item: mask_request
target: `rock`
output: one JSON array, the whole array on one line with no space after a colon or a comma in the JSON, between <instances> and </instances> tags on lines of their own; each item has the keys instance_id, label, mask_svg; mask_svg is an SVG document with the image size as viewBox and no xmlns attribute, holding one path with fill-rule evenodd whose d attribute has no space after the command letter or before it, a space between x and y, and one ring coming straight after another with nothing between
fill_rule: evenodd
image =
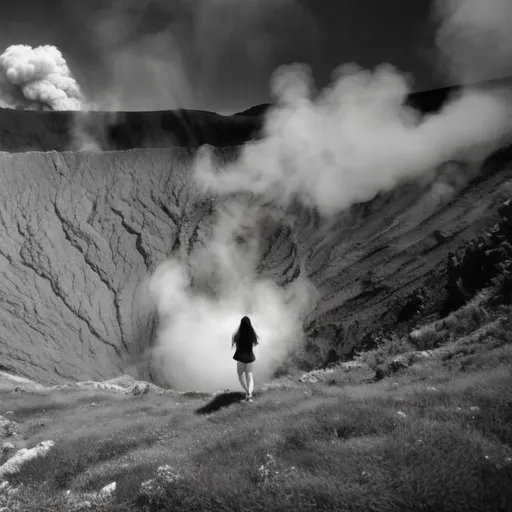
<instances>
[{"instance_id":1,"label":"rock","mask_svg":"<svg viewBox=\"0 0 512 512\"><path fill-rule=\"evenodd\" d=\"M12 443L6 442L2 444L1 448L3 453L11 451L15 449L15 447Z\"/></svg>"},{"instance_id":2,"label":"rock","mask_svg":"<svg viewBox=\"0 0 512 512\"><path fill-rule=\"evenodd\" d=\"M11 497L16 495L19 494L19 488L12 488L12 487L7 490L8 497L9 496Z\"/></svg>"},{"instance_id":3,"label":"rock","mask_svg":"<svg viewBox=\"0 0 512 512\"><path fill-rule=\"evenodd\" d=\"M407 415L402 411L397 411L396 415L402 418L407 418Z\"/></svg>"},{"instance_id":4,"label":"rock","mask_svg":"<svg viewBox=\"0 0 512 512\"><path fill-rule=\"evenodd\" d=\"M337 371L348 371L363 368L367 368L366 364L355 361L347 361L340 363L331 363L328 367L316 370L311 371L302 375L298 380L303 383L317 383L325 380L326 377L332 374Z\"/></svg>"},{"instance_id":5,"label":"rock","mask_svg":"<svg viewBox=\"0 0 512 512\"><path fill-rule=\"evenodd\" d=\"M89 381L85 381L81 382L77 382L53 386L51 390L72 389L90 390L97 391L107 391L124 394L126 390L123 387L103 382Z\"/></svg>"},{"instance_id":6,"label":"rock","mask_svg":"<svg viewBox=\"0 0 512 512\"><path fill-rule=\"evenodd\" d=\"M480 408L477 406L471 406L470 408L470 412L474 413L475 414L479 414L480 412Z\"/></svg>"},{"instance_id":7,"label":"rock","mask_svg":"<svg viewBox=\"0 0 512 512\"><path fill-rule=\"evenodd\" d=\"M135 379L132 376L124 374L123 375L104 381L104 383L108 384L112 384L123 387L123 388L127 389L132 387L133 385L137 383Z\"/></svg>"},{"instance_id":8,"label":"rock","mask_svg":"<svg viewBox=\"0 0 512 512\"><path fill-rule=\"evenodd\" d=\"M346 361L344 362L339 364L338 367L343 370L348 371L358 369L362 369L367 368L367 365L363 363L356 361Z\"/></svg>"},{"instance_id":9,"label":"rock","mask_svg":"<svg viewBox=\"0 0 512 512\"><path fill-rule=\"evenodd\" d=\"M426 350L422 351L417 351L410 353L410 362L412 363L424 360L430 359L434 356L434 352L431 350Z\"/></svg>"},{"instance_id":10,"label":"rock","mask_svg":"<svg viewBox=\"0 0 512 512\"><path fill-rule=\"evenodd\" d=\"M21 449L11 458L0 467L0 478L4 477L4 476L17 473L25 462L34 458L46 455L54 445L54 441L43 441L33 448L29 449Z\"/></svg>"},{"instance_id":11,"label":"rock","mask_svg":"<svg viewBox=\"0 0 512 512\"><path fill-rule=\"evenodd\" d=\"M139 396L147 394L150 390L150 384L142 385L135 384L131 389L130 391L133 396Z\"/></svg>"},{"instance_id":12,"label":"rock","mask_svg":"<svg viewBox=\"0 0 512 512\"><path fill-rule=\"evenodd\" d=\"M99 492L99 496L101 499L105 499L109 498L113 496L116 490L116 482L113 482L102 488Z\"/></svg>"},{"instance_id":13,"label":"rock","mask_svg":"<svg viewBox=\"0 0 512 512\"><path fill-rule=\"evenodd\" d=\"M9 420L2 416L0 416L0 441L4 438L16 435L17 431L17 423L13 421Z\"/></svg>"},{"instance_id":14,"label":"rock","mask_svg":"<svg viewBox=\"0 0 512 512\"><path fill-rule=\"evenodd\" d=\"M312 374L303 374L299 379L300 382L305 383L316 383L320 382L320 379L316 376Z\"/></svg>"},{"instance_id":15,"label":"rock","mask_svg":"<svg viewBox=\"0 0 512 512\"><path fill-rule=\"evenodd\" d=\"M409 361L407 357L408 356L399 356L395 358L389 363L389 368L391 372L391 373L395 373L401 370L407 369L409 365Z\"/></svg>"},{"instance_id":16,"label":"rock","mask_svg":"<svg viewBox=\"0 0 512 512\"><path fill-rule=\"evenodd\" d=\"M14 412L12 411L7 411L5 414L5 416L13 416L14 414Z\"/></svg>"},{"instance_id":17,"label":"rock","mask_svg":"<svg viewBox=\"0 0 512 512\"><path fill-rule=\"evenodd\" d=\"M388 366L383 364L377 367L375 373L374 379L375 381L379 381L385 378L390 374L390 370Z\"/></svg>"},{"instance_id":18,"label":"rock","mask_svg":"<svg viewBox=\"0 0 512 512\"><path fill-rule=\"evenodd\" d=\"M104 502L111 499L114 495L116 490L116 482L113 482L102 488L99 492L74 493L70 490L63 492L64 496L68 502L68 506L74 511L84 510L99 507L102 511L105 504Z\"/></svg>"},{"instance_id":19,"label":"rock","mask_svg":"<svg viewBox=\"0 0 512 512\"><path fill-rule=\"evenodd\" d=\"M440 230L439 229L435 229L432 233L435 239L438 244L442 244L446 242L449 238L447 235Z\"/></svg>"}]
</instances>

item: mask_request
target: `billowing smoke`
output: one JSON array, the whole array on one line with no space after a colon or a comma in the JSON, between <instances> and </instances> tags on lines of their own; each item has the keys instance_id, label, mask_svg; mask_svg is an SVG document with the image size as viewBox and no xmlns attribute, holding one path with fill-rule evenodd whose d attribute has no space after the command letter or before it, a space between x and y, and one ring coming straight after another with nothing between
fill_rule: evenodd
<instances>
[{"instance_id":1,"label":"billowing smoke","mask_svg":"<svg viewBox=\"0 0 512 512\"><path fill-rule=\"evenodd\" d=\"M249 315L260 338L260 344L255 350L257 361L256 377L258 383L268 381L276 370L303 339L301 319L308 306L309 295L307 281L299 281L285 291L269 280L252 279L246 287L236 287L215 297L192 292L190 280L183 267L177 261L170 261L161 266L155 274L152 282L155 287L152 291L156 294L160 321L159 344L154 352L154 366L173 388L183 390L212 391L235 388L237 381L231 347L231 339L243 315Z\"/></svg>"},{"instance_id":2,"label":"billowing smoke","mask_svg":"<svg viewBox=\"0 0 512 512\"><path fill-rule=\"evenodd\" d=\"M52 45L39 46L35 48L25 45L12 45L0 57L0 96L5 104L13 107L40 110L82 110L83 96L77 83L71 73L66 61L59 50Z\"/></svg>"},{"instance_id":3,"label":"billowing smoke","mask_svg":"<svg viewBox=\"0 0 512 512\"><path fill-rule=\"evenodd\" d=\"M256 271L258 230L246 254L236 245L236 234L243 224L257 218L265 203L283 211L297 201L330 218L356 203L366 201L407 181L418 180L431 185L440 166L447 161L467 161L467 166L457 164L454 172L441 172L441 180L431 186L427 194L430 204L434 204L436 192L442 203L452 191L457 191L473 173L478 162L512 135L512 103L509 91L499 87L466 89L452 99L437 113L424 116L404 105L411 83L395 69L386 64L370 72L353 65L344 65L334 74L332 84L319 94L315 93L309 69L294 64L278 70L271 84L277 103L266 118L263 139L246 145L237 161L219 170L210 152L200 152L193 173L201 189L226 201L237 201L238 209L219 215L208 245L186 264L175 261L167 262L153 276L151 288L158 305L161 320L156 356L171 384L190 389L216 389L237 383L229 351L230 337L243 313L253 317L255 327L262 336L261 355L256 367L256 375L270 376L271 372L302 339L300 329L304 314L310 309L311 287L304 276L291 300L286 296L289 292L259 278ZM459 74L478 64L463 58L467 49L481 44L490 20L472 1L452 3L439 32L440 37L457 27L458 49L450 44L445 50L455 64L452 71ZM195 273L210 285L206 294L193 286ZM509 40L508 31L501 31L500 48L505 48ZM470 23L460 25L461 11L473 6L464 16ZM245 193L256 199L245 208ZM500 0L485 3L504 6ZM476 61L483 57L474 51Z\"/></svg>"},{"instance_id":4,"label":"billowing smoke","mask_svg":"<svg viewBox=\"0 0 512 512\"><path fill-rule=\"evenodd\" d=\"M258 361L257 380L266 382L302 340L302 319L315 304L315 291L307 280L299 278L285 288L281 288L271 280L260 278L256 272L262 230L268 218L276 215L257 204L248 205L247 198L231 198L219 207L216 221L208 241L193 252L187 265L172 259L159 267L149 283L150 292L156 301L159 317L159 343L154 352L154 368L176 389L210 391L235 387L237 380L231 349L231 338L243 315L249 315L260 338L260 344L255 351Z\"/></svg>"},{"instance_id":5,"label":"billowing smoke","mask_svg":"<svg viewBox=\"0 0 512 512\"><path fill-rule=\"evenodd\" d=\"M330 215L346 209L356 202L368 201L378 193L391 190L401 183L429 172L445 161L469 156L474 157L485 155L499 144L512 126L512 104L507 101L509 95L475 90L465 92L449 103L437 114L424 117L404 105L409 89L406 79L390 66L383 66L372 72L349 66L340 67L334 83L317 96L313 95L310 75L303 66L290 66L277 71L273 83L273 91L277 98L277 106L268 114L265 125L265 139L244 146L240 159L220 174L212 172L212 162L205 158L197 168L200 180L208 184L210 191L219 194L250 192L262 195L285 206L297 199L305 205L316 208L323 214Z\"/></svg>"},{"instance_id":6,"label":"billowing smoke","mask_svg":"<svg viewBox=\"0 0 512 512\"><path fill-rule=\"evenodd\" d=\"M512 76L512 37L510 31L512 24L512 3L508 0L439 0L436 4L437 15L443 21L437 36L437 44L441 53L442 63L450 76L458 83L468 84L483 80Z\"/></svg>"},{"instance_id":7,"label":"billowing smoke","mask_svg":"<svg viewBox=\"0 0 512 512\"><path fill-rule=\"evenodd\" d=\"M306 66L294 65L278 69L272 80L272 90L277 104L266 117L264 140L246 146L239 161L229 166L221 175L212 172L211 162L205 157L198 168L200 180L208 185L211 192L229 194L250 191L267 197L285 205L296 199L328 216L343 210L356 202L368 201L378 193L393 189L402 182L424 176L446 161L460 159L476 162L510 137L512 125L512 92L497 85L484 88L467 88L449 101L439 113L422 117L414 110L405 106L406 97L411 91L411 82L390 65L382 65L373 71L364 70L354 65L343 65L333 75L332 84L319 94L315 93L310 71ZM490 0L484 4L476 0L439 0L436 11L444 15L437 37L443 65L448 65L452 76L464 83L472 78L496 78L511 66L512 42L508 24L512 16L512 3L508 0Z\"/></svg>"}]
</instances>

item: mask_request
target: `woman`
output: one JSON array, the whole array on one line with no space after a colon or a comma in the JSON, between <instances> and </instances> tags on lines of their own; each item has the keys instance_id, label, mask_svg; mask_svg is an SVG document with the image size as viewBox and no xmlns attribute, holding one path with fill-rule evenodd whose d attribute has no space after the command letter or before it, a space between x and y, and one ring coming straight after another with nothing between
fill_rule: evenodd
<instances>
[{"instance_id":1,"label":"woman","mask_svg":"<svg viewBox=\"0 0 512 512\"><path fill-rule=\"evenodd\" d=\"M236 344L236 350L233 357L237 362L237 371L239 381L246 393L246 400L252 402L252 395L254 387L254 383L252 373L252 364L255 360L255 356L253 352L253 346L258 345L258 337L252 326L249 317L245 316L241 319L240 325L237 331L233 336L232 343L232 349ZM245 382L243 377L245 372Z\"/></svg>"}]
</instances>

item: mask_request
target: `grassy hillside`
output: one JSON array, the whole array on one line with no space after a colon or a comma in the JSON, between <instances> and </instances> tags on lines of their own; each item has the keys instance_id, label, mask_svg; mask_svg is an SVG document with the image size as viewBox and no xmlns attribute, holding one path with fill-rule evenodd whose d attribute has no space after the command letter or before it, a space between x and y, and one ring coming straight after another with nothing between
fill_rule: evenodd
<instances>
[{"instance_id":1,"label":"grassy hillside","mask_svg":"<svg viewBox=\"0 0 512 512\"><path fill-rule=\"evenodd\" d=\"M399 352L411 351L406 338L359 355L354 365L343 364L296 379L284 378L258 389L254 403L241 402L242 395L233 390L213 395L180 394L170 391L140 395L56 388L37 392L0 392L0 414L16 420L19 433L9 439L20 447L31 447L46 439L56 443L47 455L25 463L18 474L7 479L18 492L4 499L8 510L81 510L87 500L93 510L124 511L256 510L439 511L503 511L512 510L512 326L510 305L491 309L487 291L458 312L448 316L436 331L447 334L442 345L407 367L376 382L374 368ZM113 496L102 501L91 494L114 481L118 485ZM431 324L423 328L422 335L434 328Z\"/></svg>"}]
</instances>

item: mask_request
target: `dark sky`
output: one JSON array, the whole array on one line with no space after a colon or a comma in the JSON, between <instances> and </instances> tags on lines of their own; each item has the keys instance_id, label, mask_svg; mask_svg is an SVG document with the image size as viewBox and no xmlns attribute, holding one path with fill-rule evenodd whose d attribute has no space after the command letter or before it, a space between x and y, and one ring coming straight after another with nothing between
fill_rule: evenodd
<instances>
[{"instance_id":1,"label":"dark sky","mask_svg":"<svg viewBox=\"0 0 512 512\"><path fill-rule=\"evenodd\" d=\"M387 61L414 77L414 89L419 90L443 86L445 81L437 63L434 41L435 27L431 11L431 0L16 0L2 3L0 42L2 49L12 44L54 44L62 51L86 94L95 101L114 101L108 105L127 110L162 109L181 107L206 109L227 112L238 111L269 100L269 78L278 65L299 61L310 64L318 87L326 85L333 70L341 64L353 62L368 68Z\"/></svg>"}]
</instances>

